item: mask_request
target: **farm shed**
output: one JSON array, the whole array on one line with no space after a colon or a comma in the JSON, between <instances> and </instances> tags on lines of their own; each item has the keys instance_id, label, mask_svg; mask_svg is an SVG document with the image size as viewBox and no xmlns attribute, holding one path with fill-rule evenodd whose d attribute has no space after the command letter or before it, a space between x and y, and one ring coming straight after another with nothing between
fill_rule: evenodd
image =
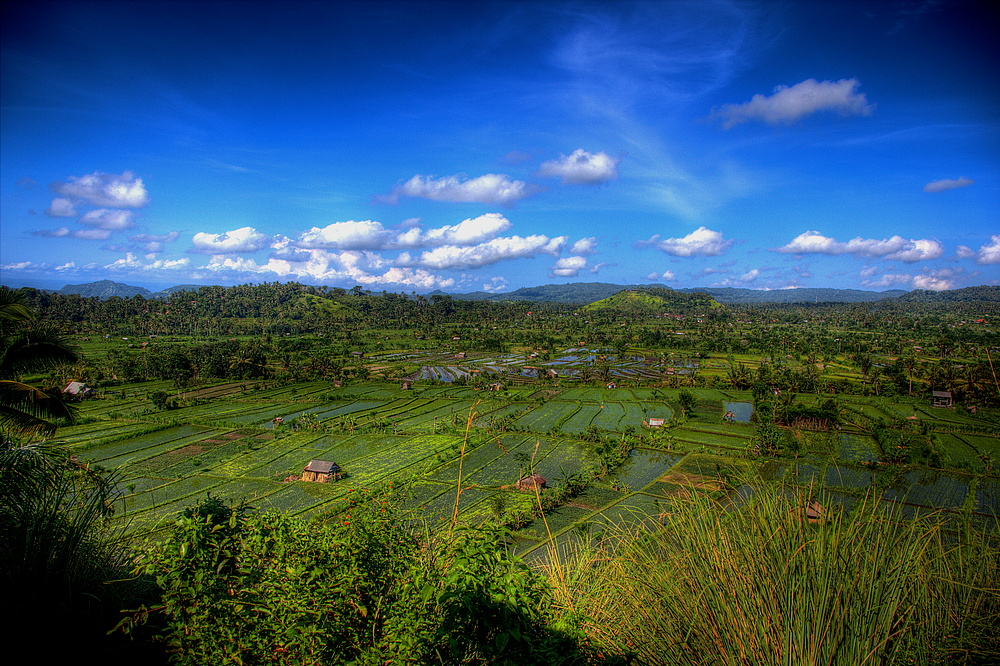
<instances>
[{"instance_id":1,"label":"farm shed","mask_svg":"<svg viewBox=\"0 0 1000 666\"><path fill-rule=\"evenodd\" d=\"M811 499L806 504L804 510L804 514L808 523L813 524L820 522L824 512L823 506L816 499Z\"/></svg>"},{"instance_id":2,"label":"farm shed","mask_svg":"<svg viewBox=\"0 0 1000 666\"><path fill-rule=\"evenodd\" d=\"M952 393L949 391L932 391L932 406L937 407L950 408L954 407Z\"/></svg>"},{"instance_id":3,"label":"farm shed","mask_svg":"<svg viewBox=\"0 0 1000 666\"><path fill-rule=\"evenodd\" d=\"M532 475L522 478L517 482L516 487L519 490L528 490L541 489L545 488L547 483L546 479L537 473L533 473Z\"/></svg>"},{"instance_id":4,"label":"farm shed","mask_svg":"<svg viewBox=\"0 0 1000 666\"><path fill-rule=\"evenodd\" d=\"M643 423L648 427L663 427L665 420L664 418L649 418L648 421Z\"/></svg>"},{"instance_id":5,"label":"farm shed","mask_svg":"<svg viewBox=\"0 0 1000 666\"><path fill-rule=\"evenodd\" d=\"M324 483L330 481L338 481L342 476L342 470L336 462L313 459L303 470L301 480L311 482Z\"/></svg>"},{"instance_id":6,"label":"farm shed","mask_svg":"<svg viewBox=\"0 0 1000 666\"><path fill-rule=\"evenodd\" d=\"M93 394L93 389L87 387L85 383L76 381L73 381L68 383L66 387L61 391L65 394L72 397L81 398L88 397Z\"/></svg>"}]
</instances>

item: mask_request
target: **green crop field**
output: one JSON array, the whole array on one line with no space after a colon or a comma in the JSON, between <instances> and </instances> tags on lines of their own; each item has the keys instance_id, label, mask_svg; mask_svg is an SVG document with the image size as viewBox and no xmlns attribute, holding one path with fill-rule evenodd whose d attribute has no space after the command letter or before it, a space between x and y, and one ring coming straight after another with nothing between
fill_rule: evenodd
<instances>
[{"instance_id":1,"label":"green crop field","mask_svg":"<svg viewBox=\"0 0 1000 666\"><path fill-rule=\"evenodd\" d=\"M794 433L802 454L798 460L758 459L753 451L756 425L722 423L723 402L751 400L747 391L692 388L696 411L670 425L681 390L673 388L520 387L502 391L476 391L468 386L433 384L404 390L393 384L361 383L338 387L326 382L306 382L263 389L231 381L197 389L198 401L163 411L150 406L149 392L171 388L162 381L120 386L126 397L82 403L90 421L61 429L59 433L83 461L117 469L128 492L125 512L134 529L151 533L206 492L308 517L343 511L350 490L392 483L406 490L405 509L431 526L450 524L460 466L463 486L458 505L460 522L476 524L533 507L533 494L513 491L513 484L530 470L545 477L550 492L559 492L569 478L583 479L592 486L548 512L549 527L535 519L514 536L526 549L539 548L550 532L564 541L605 525L663 512L662 499L691 488L710 493L746 482L786 483L828 489L849 503L876 486L885 500L909 506L956 510L966 506L987 516L997 507L998 480L987 472L1000 463L1000 442L984 419L902 402L870 401L854 396L844 401L847 417L925 424L944 468L964 471L965 476L922 467L900 468L897 475L871 468L884 455L872 435L856 427L839 431ZM344 479L331 484L309 484L294 480L311 459L334 460L344 469ZM593 435L607 446L627 446L631 454L604 479L593 479L602 467ZM459 459L469 413L475 415L464 457ZM645 429L641 423L651 417L665 418L667 426ZM802 404L815 407L822 402L819 396L802 396ZM511 426L517 433L494 429ZM916 412L919 422L905 419Z\"/></svg>"}]
</instances>

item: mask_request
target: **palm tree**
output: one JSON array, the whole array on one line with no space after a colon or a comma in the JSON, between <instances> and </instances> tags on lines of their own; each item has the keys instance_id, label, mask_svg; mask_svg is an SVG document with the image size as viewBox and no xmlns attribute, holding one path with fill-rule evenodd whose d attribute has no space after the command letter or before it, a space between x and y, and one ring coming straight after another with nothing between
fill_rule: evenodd
<instances>
[{"instance_id":1,"label":"palm tree","mask_svg":"<svg viewBox=\"0 0 1000 666\"><path fill-rule=\"evenodd\" d=\"M0 430L4 437L30 438L38 435L49 436L57 429L52 420L60 418L73 419L74 409L62 400L60 394L53 395L22 381L24 374L44 372L63 364L74 363L78 360L77 354L67 341L53 331L29 324L35 315L23 302L17 293L5 287L0 287Z\"/></svg>"}]
</instances>

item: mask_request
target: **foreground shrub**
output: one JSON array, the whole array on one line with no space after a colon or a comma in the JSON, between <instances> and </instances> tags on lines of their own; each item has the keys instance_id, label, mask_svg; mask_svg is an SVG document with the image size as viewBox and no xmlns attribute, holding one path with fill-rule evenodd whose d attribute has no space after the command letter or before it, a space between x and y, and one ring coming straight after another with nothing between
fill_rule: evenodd
<instances>
[{"instance_id":1,"label":"foreground shrub","mask_svg":"<svg viewBox=\"0 0 1000 666\"><path fill-rule=\"evenodd\" d=\"M664 529L645 538L629 539L609 557L585 556L575 563L578 571L590 571L577 579L578 605L588 618L587 633L608 649L630 653L642 664L754 665L938 663L995 663L1000 656L995 631L1000 615L1000 567L995 539L989 540L965 526L946 525L938 515L910 522L870 497L849 513L828 509L819 524L810 524L803 511L807 497L777 488L761 488L742 503L725 505L702 495L680 501Z\"/></svg>"},{"instance_id":2,"label":"foreground shrub","mask_svg":"<svg viewBox=\"0 0 1000 666\"><path fill-rule=\"evenodd\" d=\"M51 443L20 445L5 440L0 443L0 633L6 639L28 645L51 639L52 626L59 626L65 642L45 646L47 656L59 655L72 644L79 651L102 643L108 618L118 614L120 607L134 605L142 589L124 580L131 565L131 551L124 537L124 524L113 515L120 502L119 476L100 469L77 465L60 445Z\"/></svg>"},{"instance_id":3,"label":"foreground shrub","mask_svg":"<svg viewBox=\"0 0 1000 666\"><path fill-rule=\"evenodd\" d=\"M355 508L349 520L310 523L274 512L256 513L210 498L184 513L168 540L147 553L140 571L154 578L161 591L162 604L135 612L126 623L133 630L139 622L155 625L177 664L399 664L574 663L580 659L572 633L555 626L551 599L541 577L507 552L501 532L466 530L435 543L419 542L380 501Z\"/></svg>"}]
</instances>

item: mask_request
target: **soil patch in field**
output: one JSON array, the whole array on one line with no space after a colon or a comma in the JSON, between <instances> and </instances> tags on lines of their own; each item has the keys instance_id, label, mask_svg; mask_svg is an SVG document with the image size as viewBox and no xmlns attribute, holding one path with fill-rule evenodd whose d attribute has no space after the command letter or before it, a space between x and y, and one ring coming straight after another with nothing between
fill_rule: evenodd
<instances>
[{"instance_id":1,"label":"soil patch in field","mask_svg":"<svg viewBox=\"0 0 1000 666\"><path fill-rule=\"evenodd\" d=\"M196 444L192 444L167 452L166 455L174 456L187 456L194 455L205 452L207 448L201 445ZM211 440L202 440L207 442Z\"/></svg>"}]
</instances>

